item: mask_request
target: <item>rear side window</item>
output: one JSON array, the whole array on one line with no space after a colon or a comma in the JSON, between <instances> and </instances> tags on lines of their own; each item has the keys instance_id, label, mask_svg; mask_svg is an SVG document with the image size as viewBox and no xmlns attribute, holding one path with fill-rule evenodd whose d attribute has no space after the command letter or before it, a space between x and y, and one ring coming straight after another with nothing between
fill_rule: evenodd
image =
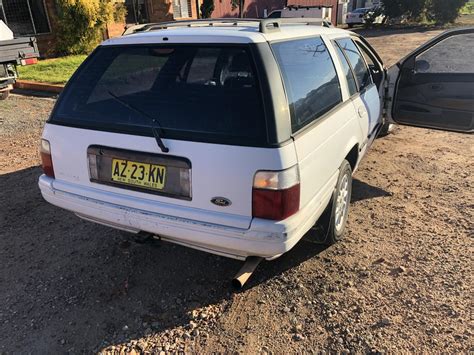
<instances>
[{"instance_id":1,"label":"rear side window","mask_svg":"<svg viewBox=\"0 0 474 355\"><path fill-rule=\"evenodd\" d=\"M126 133L151 135L151 120L156 119L163 128L162 138L179 139L242 145L265 145L267 141L265 120L259 87L249 49L244 46L192 45L132 45L126 46L100 46L83 65L67 87L52 116L51 122L88 128L116 131Z\"/></svg>"},{"instance_id":2,"label":"rear side window","mask_svg":"<svg viewBox=\"0 0 474 355\"><path fill-rule=\"evenodd\" d=\"M357 87L353 73L351 68L343 52L340 47L337 45L335 47L340 61L342 65L346 78L348 85L349 91L351 96L357 93Z\"/></svg>"},{"instance_id":3,"label":"rear side window","mask_svg":"<svg viewBox=\"0 0 474 355\"><path fill-rule=\"evenodd\" d=\"M289 103L292 121L292 131L295 132L310 123L316 120L342 101L340 85L335 68L330 55L323 41L319 38L312 38L276 43L272 44L274 52L282 73Z\"/></svg>"},{"instance_id":4,"label":"rear side window","mask_svg":"<svg viewBox=\"0 0 474 355\"><path fill-rule=\"evenodd\" d=\"M374 59L373 60L373 56L369 51L363 44L358 41L356 41L356 43L357 47L363 56L365 60L368 65L373 67L377 67L377 65ZM381 68L376 68L379 69Z\"/></svg>"},{"instance_id":5,"label":"rear side window","mask_svg":"<svg viewBox=\"0 0 474 355\"><path fill-rule=\"evenodd\" d=\"M337 44L338 43L345 53L353 69L359 86L359 90L363 90L372 83L371 76L367 66L361 54L358 49L354 43L350 38L345 39L337 40Z\"/></svg>"}]
</instances>

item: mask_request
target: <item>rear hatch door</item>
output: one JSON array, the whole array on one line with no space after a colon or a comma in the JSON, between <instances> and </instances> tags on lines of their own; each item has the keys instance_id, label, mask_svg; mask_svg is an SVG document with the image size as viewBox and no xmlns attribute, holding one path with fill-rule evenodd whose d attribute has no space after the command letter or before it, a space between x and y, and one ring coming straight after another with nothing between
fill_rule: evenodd
<instances>
[{"instance_id":1,"label":"rear hatch door","mask_svg":"<svg viewBox=\"0 0 474 355\"><path fill-rule=\"evenodd\" d=\"M266 123L259 84L249 45L173 44L145 44L137 45L101 46L90 56L73 77L58 102L43 136L50 141L56 177L56 188L72 191L79 185L86 188L81 194L90 193L91 198L97 190L114 193L100 197L117 203L141 209L145 200L149 211L248 229L252 216L252 183L256 170L277 170L284 169L296 163L293 145L277 148L268 147ZM160 140L170 152L166 152L157 144ZM117 195L124 197L118 202Z\"/></svg>"}]
</instances>

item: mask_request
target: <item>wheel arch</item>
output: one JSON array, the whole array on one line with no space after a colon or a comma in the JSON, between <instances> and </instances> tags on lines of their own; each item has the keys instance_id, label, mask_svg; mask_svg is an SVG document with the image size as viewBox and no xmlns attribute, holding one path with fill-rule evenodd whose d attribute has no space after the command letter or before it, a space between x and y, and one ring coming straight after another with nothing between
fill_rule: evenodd
<instances>
[{"instance_id":1,"label":"wheel arch","mask_svg":"<svg viewBox=\"0 0 474 355\"><path fill-rule=\"evenodd\" d=\"M346 151L348 151L348 152L345 156L345 161L346 159L349 163L353 172L354 172L357 166L359 158L359 145L358 143L354 144L352 143Z\"/></svg>"}]
</instances>

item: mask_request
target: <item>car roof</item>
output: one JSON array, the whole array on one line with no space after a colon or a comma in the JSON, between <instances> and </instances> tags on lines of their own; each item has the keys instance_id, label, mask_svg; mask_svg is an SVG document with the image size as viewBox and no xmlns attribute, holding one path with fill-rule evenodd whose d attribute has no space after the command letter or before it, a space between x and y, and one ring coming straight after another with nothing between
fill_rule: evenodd
<instances>
[{"instance_id":1,"label":"car roof","mask_svg":"<svg viewBox=\"0 0 474 355\"><path fill-rule=\"evenodd\" d=\"M119 37L112 38L103 42L103 45L137 44L154 43L250 43L260 43L308 36L327 35L331 35L331 37L348 36L350 32L342 29L315 25L295 24L281 24L278 31L271 31L264 33L260 31L258 22L235 25L230 24L216 25L204 25L176 27L171 27L164 29L151 30L144 32L139 32Z\"/></svg>"}]
</instances>

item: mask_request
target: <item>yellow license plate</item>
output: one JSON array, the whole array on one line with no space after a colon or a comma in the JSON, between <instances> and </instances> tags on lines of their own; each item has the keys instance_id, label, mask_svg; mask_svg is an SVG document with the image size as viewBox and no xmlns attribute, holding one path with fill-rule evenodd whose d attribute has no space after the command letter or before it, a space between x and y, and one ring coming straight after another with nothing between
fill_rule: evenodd
<instances>
[{"instance_id":1,"label":"yellow license plate","mask_svg":"<svg viewBox=\"0 0 474 355\"><path fill-rule=\"evenodd\" d=\"M166 177L166 167L158 165L137 162L118 159L112 159L112 172L111 177L113 181L136 186L160 190L164 188Z\"/></svg>"}]
</instances>

